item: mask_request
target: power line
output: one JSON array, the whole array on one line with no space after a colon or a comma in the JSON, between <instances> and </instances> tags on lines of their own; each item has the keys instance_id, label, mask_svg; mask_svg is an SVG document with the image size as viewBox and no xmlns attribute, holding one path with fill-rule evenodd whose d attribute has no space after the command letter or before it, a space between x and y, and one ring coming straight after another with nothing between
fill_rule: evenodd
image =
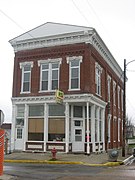
<instances>
[{"instance_id":1,"label":"power line","mask_svg":"<svg viewBox=\"0 0 135 180\"><path fill-rule=\"evenodd\" d=\"M89 25L90 24L88 20L79 8L74 1L75 0L71 0L76 9L77 9L82 16L88 24Z\"/></svg>"},{"instance_id":2,"label":"power line","mask_svg":"<svg viewBox=\"0 0 135 180\"><path fill-rule=\"evenodd\" d=\"M0 9L0 12L12 22L18 27L22 30L25 31L27 31L21 26L13 19L3 11ZM30 37L35 38L28 32L27 32L29 36L32 36Z\"/></svg>"}]
</instances>

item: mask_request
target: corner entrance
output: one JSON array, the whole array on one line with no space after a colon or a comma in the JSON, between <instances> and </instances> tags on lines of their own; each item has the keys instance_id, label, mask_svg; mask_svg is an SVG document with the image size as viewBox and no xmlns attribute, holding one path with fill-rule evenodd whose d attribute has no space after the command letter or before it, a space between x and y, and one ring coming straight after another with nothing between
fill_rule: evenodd
<instances>
[{"instance_id":1,"label":"corner entrance","mask_svg":"<svg viewBox=\"0 0 135 180\"><path fill-rule=\"evenodd\" d=\"M84 152L84 142L85 144L84 140L85 142L84 124L83 119L79 120L73 120L73 129L72 133L73 131L72 142L72 151L75 152Z\"/></svg>"}]
</instances>

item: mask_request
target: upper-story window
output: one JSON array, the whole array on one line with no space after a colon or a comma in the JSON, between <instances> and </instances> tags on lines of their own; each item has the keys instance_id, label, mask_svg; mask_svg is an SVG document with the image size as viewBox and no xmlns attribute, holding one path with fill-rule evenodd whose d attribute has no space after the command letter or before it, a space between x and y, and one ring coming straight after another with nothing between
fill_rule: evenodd
<instances>
[{"instance_id":1,"label":"upper-story window","mask_svg":"<svg viewBox=\"0 0 135 180\"><path fill-rule=\"evenodd\" d=\"M31 69L33 66L33 62L22 62L24 63L20 63L20 68L22 69L22 73L21 88L21 93L30 93L31 89Z\"/></svg>"},{"instance_id":2,"label":"upper-story window","mask_svg":"<svg viewBox=\"0 0 135 180\"><path fill-rule=\"evenodd\" d=\"M120 108L120 87L118 85L118 108Z\"/></svg>"},{"instance_id":3,"label":"upper-story window","mask_svg":"<svg viewBox=\"0 0 135 180\"><path fill-rule=\"evenodd\" d=\"M79 90L80 88L80 64L82 61L82 56L75 56L71 57L67 57L67 63L69 63L69 90Z\"/></svg>"},{"instance_id":4,"label":"upper-story window","mask_svg":"<svg viewBox=\"0 0 135 180\"><path fill-rule=\"evenodd\" d=\"M123 90L121 90L121 108L123 112Z\"/></svg>"},{"instance_id":5,"label":"upper-story window","mask_svg":"<svg viewBox=\"0 0 135 180\"><path fill-rule=\"evenodd\" d=\"M100 65L96 62L95 65L95 76L96 90L96 94L100 96L101 96L101 77L102 69Z\"/></svg>"},{"instance_id":6,"label":"upper-story window","mask_svg":"<svg viewBox=\"0 0 135 180\"><path fill-rule=\"evenodd\" d=\"M110 95L111 91L110 93L111 89L111 77L108 75L107 81L108 85L107 83L108 91L108 102L110 102Z\"/></svg>"},{"instance_id":7,"label":"upper-story window","mask_svg":"<svg viewBox=\"0 0 135 180\"><path fill-rule=\"evenodd\" d=\"M58 89L59 89L59 70L61 59L59 58L55 59L42 60L38 61L38 65L40 66L40 91L52 91Z\"/></svg>"},{"instance_id":8,"label":"upper-story window","mask_svg":"<svg viewBox=\"0 0 135 180\"><path fill-rule=\"evenodd\" d=\"M113 104L116 105L116 83L117 82L113 81Z\"/></svg>"}]
</instances>

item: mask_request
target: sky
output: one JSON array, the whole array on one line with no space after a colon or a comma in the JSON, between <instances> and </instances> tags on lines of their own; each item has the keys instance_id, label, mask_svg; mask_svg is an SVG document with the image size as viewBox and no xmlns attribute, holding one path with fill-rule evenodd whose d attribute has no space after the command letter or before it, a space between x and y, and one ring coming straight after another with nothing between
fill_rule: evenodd
<instances>
[{"instance_id":1,"label":"sky","mask_svg":"<svg viewBox=\"0 0 135 180\"><path fill-rule=\"evenodd\" d=\"M114 57L122 69L124 69L124 60L125 58L127 63L135 59L135 0L0 0L0 109L4 111L5 117L5 122L11 122L12 118L12 105L11 101L12 93L13 71L14 55L14 51L9 42L9 40L38 26L47 22L52 22L69 24L76 25L86 26L95 28L98 33L107 46ZM126 73L128 80L126 83L126 99L127 113L129 118L135 123L135 94L134 96L135 88L135 61L127 65L126 69L127 69Z\"/></svg>"}]
</instances>

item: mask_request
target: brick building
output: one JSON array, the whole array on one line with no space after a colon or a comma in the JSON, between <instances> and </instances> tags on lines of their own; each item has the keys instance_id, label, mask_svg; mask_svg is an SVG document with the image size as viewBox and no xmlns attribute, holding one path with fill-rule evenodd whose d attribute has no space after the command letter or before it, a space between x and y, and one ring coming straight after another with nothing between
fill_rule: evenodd
<instances>
[{"instance_id":1,"label":"brick building","mask_svg":"<svg viewBox=\"0 0 135 180\"><path fill-rule=\"evenodd\" d=\"M15 52L14 65L13 87L12 102L12 150L31 151L40 151L44 152L49 151L54 147L59 151L68 152L84 152L88 154L91 152L99 152L114 148L120 148L122 145L122 138L123 84L121 79L122 71L120 67L99 35L94 28L54 23L46 23L11 40L10 43L13 47ZM56 100L56 90L61 90L64 94L62 102L58 103Z\"/></svg>"}]
</instances>

